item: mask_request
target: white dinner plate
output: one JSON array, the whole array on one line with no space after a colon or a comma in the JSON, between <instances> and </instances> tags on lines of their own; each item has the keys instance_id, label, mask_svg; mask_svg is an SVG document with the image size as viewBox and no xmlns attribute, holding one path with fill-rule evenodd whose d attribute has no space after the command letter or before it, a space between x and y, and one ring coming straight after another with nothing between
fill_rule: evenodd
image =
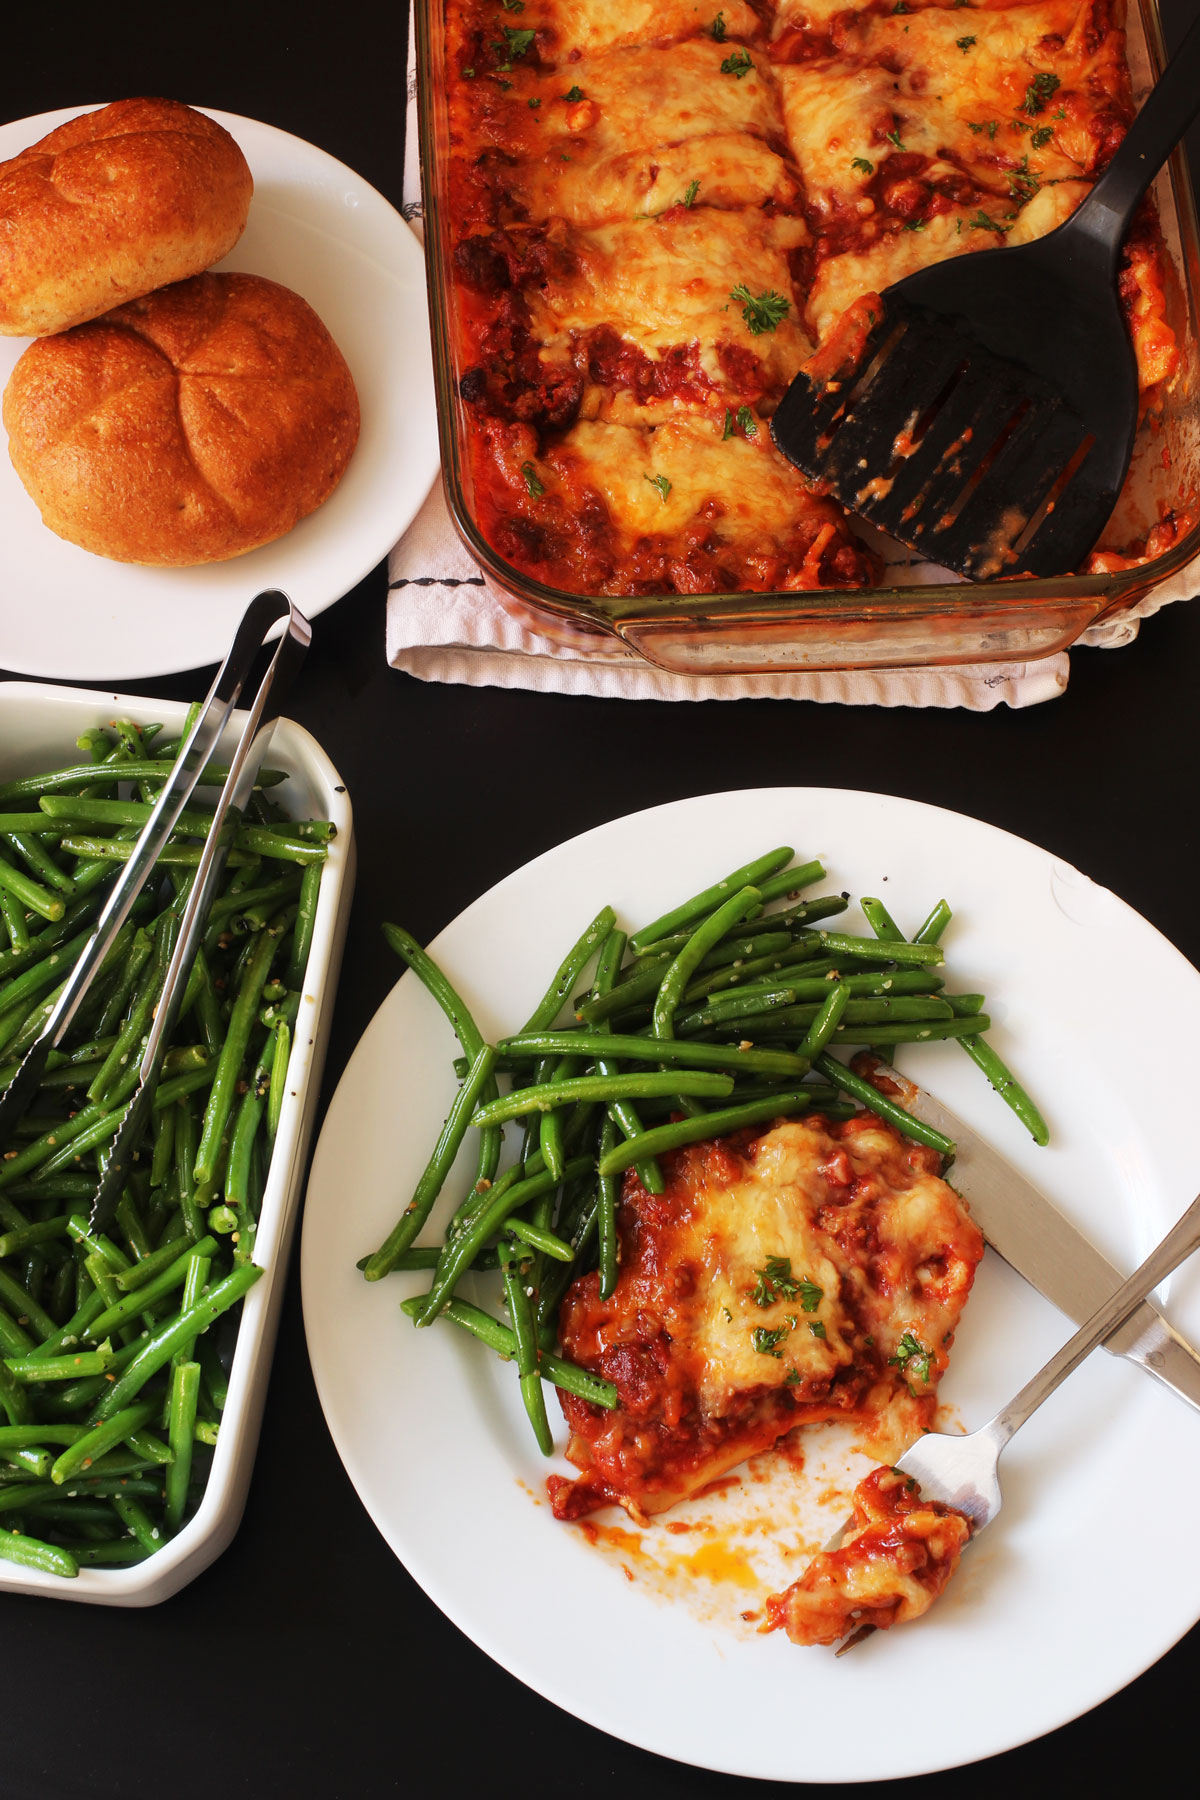
<instances>
[{"instance_id":1,"label":"white dinner plate","mask_svg":"<svg viewBox=\"0 0 1200 1800\"><path fill-rule=\"evenodd\" d=\"M413 519L436 475L439 457L422 252L400 214L357 174L318 148L270 125L210 110L238 141L252 170L255 190L245 233L218 269L259 274L294 289L314 307L344 354L355 380L361 405L361 436L344 478L326 503L282 538L242 557L192 568L152 569L110 561L69 544L48 530L0 447L0 667L19 673L94 683L148 678L221 660L248 600L263 589L281 587L310 618L332 605L376 566ZM7 159L88 108L79 106L0 126L0 159ZM0 389L28 340L0 338Z\"/></svg>"},{"instance_id":2,"label":"white dinner plate","mask_svg":"<svg viewBox=\"0 0 1200 1800\"><path fill-rule=\"evenodd\" d=\"M1096 1705L1160 1657L1200 1617L1200 1559L1177 1555L1176 1521L1190 1514L1200 1474L1200 1415L1129 1363L1096 1353L1022 1430L1005 1459L1005 1508L927 1619L875 1637L843 1660L758 1631L764 1596L752 1573L775 1537L791 1557L842 1516L849 1476L810 1460L808 1492L823 1484L824 1518L798 1525L785 1499L806 1485L780 1455L757 1460L743 1491L710 1499L708 1537L671 1536L667 1522L637 1534L621 1513L597 1514L602 1533L555 1522L543 1497L548 1468L530 1438L512 1370L448 1323L417 1333L397 1305L429 1277L400 1274L368 1287L354 1264L381 1241L407 1202L455 1090L451 1028L415 977L406 973L377 1013L345 1072L324 1125L306 1200L302 1273L308 1342L322 1406L350 1478L385 1539L437 1605L481 1648L543 1696L619 1738L682 1761L754 1777L825 1783L910 1776L977 1760L1041 1735ZM630 930L777 842L825 859L830 889L880 895L909 932L943 893L956 911L946 942L953 986L987 993L993 1042L1044 1105L1054 1144L1040 1151L953 1043L902 1051L900 1061L1034 1180L1122 1269L1133 1269L1193 1197L1199 1175L1190 1125L1200 1073L1200 977L1176 950L1121 901L1041 849L975 820L911 801L847 791L786 788L704 796L618 819L546 853L477 899L431 946L489 1037L517 1028L542 994L563 951L605 901ZM965 1428L984 1422L1069 1334L1067 1321L989 1253L959 1330L942 1400ZM1200 1268L1175 1274L1166 1295L1172 1321L1200 1341ZM720 1510L754 1501L758 1521L720 1535ZM764 1522L759 1492L781 1496L778 1529ZM461 1198L469 1149L442 1199Z\"/></svg>"}]
</instances>

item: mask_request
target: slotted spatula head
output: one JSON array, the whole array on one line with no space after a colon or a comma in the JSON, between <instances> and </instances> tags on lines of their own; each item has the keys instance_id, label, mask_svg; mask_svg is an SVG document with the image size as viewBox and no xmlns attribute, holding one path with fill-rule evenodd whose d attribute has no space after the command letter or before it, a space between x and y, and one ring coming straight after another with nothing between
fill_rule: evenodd
<instances>
[{"instance_id":1,"label":"slotted spatula head","mask_svg":"<svg viewBox=\"0 0 1200 1800\"><path fill-rule=\"evenodd\" d=\"M978 581L1019 573L1047 577L1074 570L1098 539L1114 507L1130 461L1138 419L1138 370L1117 288L1119 253L1130 217L1169 151L1200 106L1200 24L1197 19L1095 188L1065 225L1028 246L973 251L931 266L884 290L865 314L865 335L848 313L844 355L830 342L790 385L770 424L779 451L840 501L925 557Z\"/></svg>"},{"instance_id":2,"label":"slotted spatula head","mask_svg":"<svg viewBox=\"0 0 1200 1800\"><path fill-rule=\"evenodd\" d=\"M969 254L921 271L882 292L873 327L847 367L802 374L791 384L771 424L775 443L792 462L827 486L839 501L929 559L977 580L1020 573L1048 576L1074 569L1093 546L1111 513L1128 467L1138 418L1138 372L1112 273L1083 246L1059 242L1069 227L1029 246Z\"/></svg>"}]
</instances>

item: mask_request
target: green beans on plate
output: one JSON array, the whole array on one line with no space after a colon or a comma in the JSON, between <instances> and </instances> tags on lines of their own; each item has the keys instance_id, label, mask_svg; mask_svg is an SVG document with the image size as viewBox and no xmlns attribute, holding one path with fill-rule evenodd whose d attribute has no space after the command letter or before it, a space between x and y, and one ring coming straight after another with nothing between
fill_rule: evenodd
<instances>
[{"instance_id":1,"label":"green beans on plate","mask_svg":"<svg viewBox=\"0 0 1200 1800\"><path fill-rule=\"evenodd\" d=\"M234 839L154 1096L153 1121L107 1232L89 1229L88 1208L137 1075L188 891L212 817L205 799L226 771L210 766L45 1073L32 1108L11 1141L0 1145L0 1510L12 1516L0 1534L0 1553L11 1562L70 1578L82 1567L125 1567L154 1554L190 1522L203 1495L219 1430L240 1303L262 1274L252 1254L328 844L330 822L289 819L282 771L264 771ZM0 785L0 1088L8 1085L82 948L172 764L174 745L158 746L158 728L116 721L83 734L77 748L88 759Z\"/></svg>"},{"instance_id":2,"label":"green beans on plate","mask_svg":"<svg viewBox=\"0 0 1200 1800\"><path fill-rule=\"evenodd\" d=\"M437 1002L458 1037L456 1096L412 1195L398 1194L396 1226L358 1266L371 1282L395 1270L429 1274L428 1286L404 1301L401 1310L420 1328L446 1318L516 1365L522 1401L541 1451L552 1445L542 1385L547 1380L603 1409L617 1405L616 1389L553 1354L558 1307L572 1282L596 1267L600 1295L608 1297L620 1278L619 1188L622 1177L669 1197L669 1156L685 1146L814 1110L842 1120L867 1107L904 1135L952 1157L954 1145L872 1084L872 1062L849 1067L830 1047L956 1040L975 1052L990 1024L983 994L949 992L941 938L951 915L942 901L910 941L878 900L862 902L871 936L825 929L816 922L846 910L847 895L796 897L825 876L816 860L796 864L785 846L745 863L629 935L604 906L565 951L556 972L522 1028L488 1045L449 975L400 926L385 924L384 936ZM457 1186L455 1153L473 1139L480 1148L472 1181ZM459 1290L467 1282L488 1284L508 1324ZM499 1170L503 1133L513 1123L522 1127L502 1174ZM442 1221L440 1242L416 1242L436 1210ZM99 1322L126 1316L108 1305Z\"/></svg>"}]
</instances>

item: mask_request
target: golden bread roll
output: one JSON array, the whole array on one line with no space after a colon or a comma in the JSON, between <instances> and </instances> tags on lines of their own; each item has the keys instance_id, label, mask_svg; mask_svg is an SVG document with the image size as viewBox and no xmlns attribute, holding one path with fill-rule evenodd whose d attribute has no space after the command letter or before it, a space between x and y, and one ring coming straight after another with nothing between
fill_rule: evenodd
<instances>
[{"instance_id":1,"label":"golden bread roll","mask_svg":"<svg viewBox=\"0 0 1200 1800\"><path fill-rule=\"evenodd\" d=\"M115 103L67 122L0 167L0 335L41 336L90 320L129 300L203 271L230 251L244 228L252 193L251 173L235 140L216 122L178 102L156 99L134 99Z\"/></svg>"},{"instance_id":2,"label":"golden bread roll","mask_svg":"<svg viewBox=\"0 0 1200 1800\"><path fill-rule=\"evenodd\" d=\"M50 529L69 541L113 560L148 565L192 565L235 557L281 536L322 503L339 483L360 431L358 399L348 367L321 320L301 297L274 282L246 274L209 274L173 285L114 310L101 319L34 343L21 356L4 391L3 412L12 463Z\"/></svg>"}]
</instances>

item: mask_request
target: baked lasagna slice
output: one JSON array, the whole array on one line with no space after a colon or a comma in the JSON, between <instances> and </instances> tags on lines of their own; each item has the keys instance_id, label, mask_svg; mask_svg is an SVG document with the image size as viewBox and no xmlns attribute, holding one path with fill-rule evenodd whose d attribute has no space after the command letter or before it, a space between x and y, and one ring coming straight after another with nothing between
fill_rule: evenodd
<instances>
[{"instance_id":1,"label":"baked lasagna slice","mask_svg":"<svg viewBox=\"0 0 1200 1800\"><path fill-rule=\"evenodd\" d=\"M935 1602L954 1572L972 1529L969 1519L944 1503L924 1500L914 1479L892 1468L878 1468L855 1489L853 1519L839 1548L819 1553L796 1583L767 1601L767 1629L784 1628L792 1642L804 1645L831 1645L866 1624L881 1629L919 1617Z\"/></svg>"},{"instance_id":2,"label":"baked lasagna slice","mask_svg":"<svg viewBox=\"0 0 1200 1800\"><path fill-rule=\"evenodd\" d=\"M613 1295L604 1301L596 1272L579 1279L566 1294L559 1318L564 1353L616 1384L620 1404L610 1413L561 1393L571 1435L566 1455L582 1471L576 1480L550 1479L555 1515L568 1520L615 1502L637 1519L671 1507L802 1423L835 1418L862 1420L908 1442L931 1423L937 1386L984 1244L963 1202L941 1178L935 1153L898 1135L867 1113L837 1124L816 1115L780 1124L764 1135L745 1134L693 1146L663 1160L664 1193L651 1196L629 1172L619 1210L620 1274Z\"/></svg>"}]
</instances>

